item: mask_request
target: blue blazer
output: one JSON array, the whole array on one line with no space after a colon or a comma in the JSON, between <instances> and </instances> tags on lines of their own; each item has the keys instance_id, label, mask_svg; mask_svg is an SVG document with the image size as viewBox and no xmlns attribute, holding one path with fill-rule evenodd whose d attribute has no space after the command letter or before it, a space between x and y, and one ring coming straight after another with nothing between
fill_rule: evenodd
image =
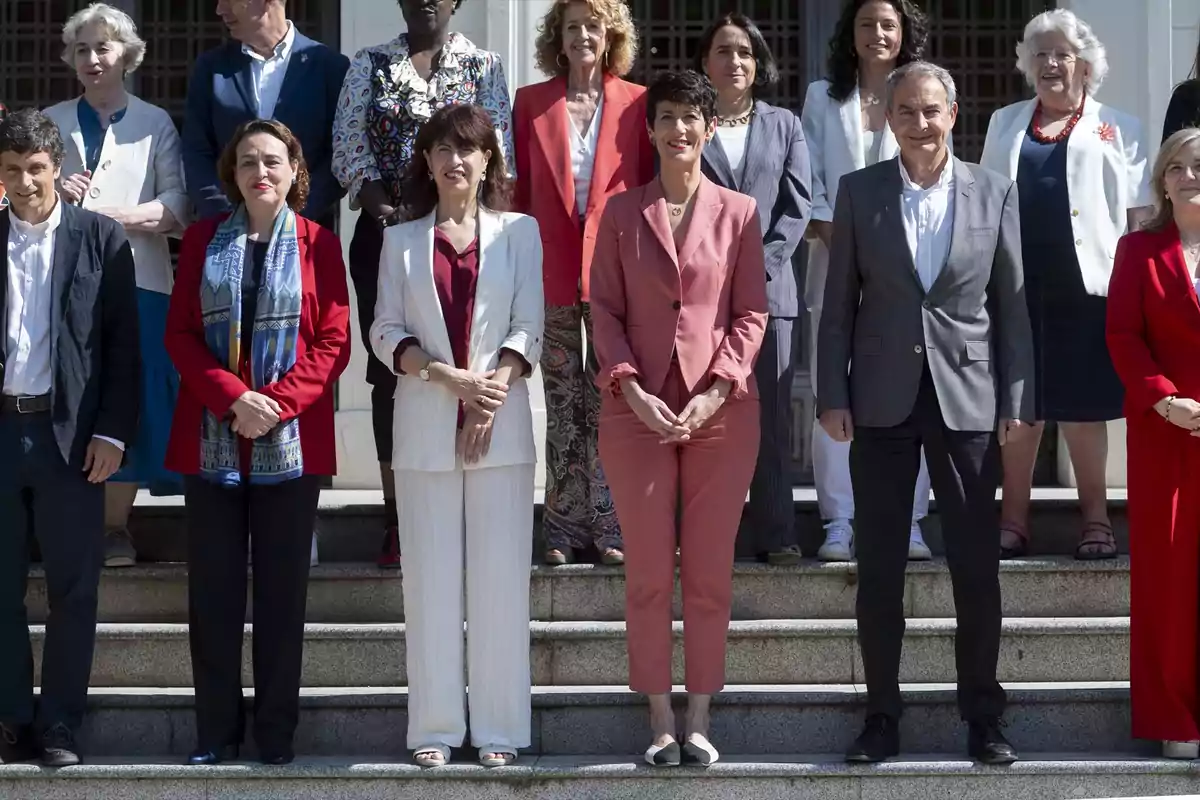
<instances>
[{"instance_id":1,"label":"blue blazer","mask_svg":"<svg viewBox=\"0 0 1200 800\"><path fill-rule=\"evenodd\" d=\"M188 193L199 218L208 217L232 210L217 175L217 164L223 149L239 125L257 117L252 80L251 61L238 41L230 41L199 56L190 81L182 139L183 158ZM342 83L350 63L344 55L297 32L274 117L289 128L300 141L311 178L310 194L302 216L318 221L328 217L344 193L331 171L333 119Z\"/></svg>"},{"instance_id":2,"label":"blue blazer","mask_svg":"<svg viewBox=\"0 0 1200 800\"><path fill-rule=\"evenodd\" d=\"M796 318L799 313L799 294L792 261L809 221L812 206L811 175L808 150L799 118L788 110L756 100L740 176L735 175L718 138L714 137L702 151L702 171L708 178L723 187L755 198L763 232L769 314L775 317Z\"/></svg>"}]
</instances>

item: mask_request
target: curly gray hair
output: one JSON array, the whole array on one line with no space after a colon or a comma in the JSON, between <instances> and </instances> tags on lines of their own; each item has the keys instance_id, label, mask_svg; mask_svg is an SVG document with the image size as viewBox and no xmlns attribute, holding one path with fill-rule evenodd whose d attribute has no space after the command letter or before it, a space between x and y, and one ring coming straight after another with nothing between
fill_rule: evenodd
<instances>
[{"instance_id":1,"label":"curly gray hair","mask_svg":"<svg viewBox=\"0 0 1200 800\"><path fill-rule=\"evenodd\" d=\"M61 58L68 65L74 67L74 51L81 31L90 24L96 24L107 31L112 41L121 45L123 49L122 57L125 74L132 73L142 64L146 49L146 44L138 35L136 26L132 18L125 12L108 4L96 2L77 12L68 19L63 28L62 37L64 48Z\"/></svg>"},{"instance_id":2,"label":"curly gray hair","mask_svg":"<svg viewBox=\"0 0 1200 800\"><path fill-rule=\"evenodd\" d=\"M1108 65L1105 48L1090 26L1071 11L1062 8L1041 13L1032 18L1025 28L1021 41L1016 45L1017 67L1031 87L1036 85L1037 67L1035 60L1036 49L1033 40L1037 36L1049 33L1059 33L1067 40L1075 51L1076 57L1090 65L1090 70L1085 83L1087 95L1094 95L1100 88L1108 72Z\"/></svg>"}]
</instances>

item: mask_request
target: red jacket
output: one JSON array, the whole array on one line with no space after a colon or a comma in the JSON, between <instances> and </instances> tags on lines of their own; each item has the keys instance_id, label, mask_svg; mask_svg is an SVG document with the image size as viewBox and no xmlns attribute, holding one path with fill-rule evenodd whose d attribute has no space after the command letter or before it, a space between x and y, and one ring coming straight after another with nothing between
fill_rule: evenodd
<instances>
[{"instance_id":1,"label":"red jacket","mask_svg":"<svg viewBox=\"0 0 1200 800\"><path fill-rule=\"evenodd\" d=\"M575 209L575 186L571 167L566 100L566 78L560 77L518 89L513 112L516 183L515 210L533 216L539 224L545 257L543 263L544 297L547 305L569 306L590 298L590 267L602 213L610 196L649 182L654 176L654 150L648 138L645 103L645 88L606 74L604 81L602 114L582 236L579 217Z\"/></svg>"},{"instance_id":2,"label":"red jacket","mask_svg":"<svg viewBox=\"0 0 1200 800\"><path fill-rule=\"evenodd\" d=\"M259 390L283 406L283 422L298 416L305 475L336 475L336 447L334 425L334 385L350 360L349 300L341 244L336 235L308 219L297 217L297 235L302 276L303 299L295 364L282 379ZM241 376L228 371L212 353L206 343L201 319L200 288L206 249L223 216L199 221L187 229L182 242L166 326L165 347L181 377L181 389L174 416L166 460L167 468L185 475L199 472L200 431L205 407L221 418L243 393L251 389L247 366Z\"/></svg>"},{"instance_id":3,"label":"red jacket","mask_svg":"<svg viewBox=\"0 0 1200 800\"><path fill-rule=\"evenodd\" d=\"M1125 410L1131 425L1147 414L1157 419L1151 407L1168 395L1200 399L1200 307L1184 257L1177 228L1171 223L1162 232L1140 231L1125 235L1118 244L1107 304L1107 341L1113 364L1126 389Z\"/></svg>"}]
</instances>

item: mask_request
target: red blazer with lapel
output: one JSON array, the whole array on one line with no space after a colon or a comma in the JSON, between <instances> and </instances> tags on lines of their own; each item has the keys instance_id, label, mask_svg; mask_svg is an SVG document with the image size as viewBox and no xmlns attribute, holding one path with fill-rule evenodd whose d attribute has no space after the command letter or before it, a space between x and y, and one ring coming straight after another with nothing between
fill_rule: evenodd
<instances>
[{"instance_id":1,"label":"red blazer with lapel","mask_svg":"<svg viewBox=\"0 0 1200 800\"><path fill-rule=\"evenodd\" d=\"M545 255L543 273L546 305L574 305L579 299L590 300L590 270L598 227L610 196L650 181L654 173L654 154L647 135L644 88L608 74L604 79L602 115L582 237L579 216L575 208L575 188L570 159L565 77L559 77L518 89L513 106L515 165L517 175L515 210L532 216L538 221Z\"/></svg>"},{"instance_id":2,"label":"red blazer with lapel","mask_svg":"<svg viewBox=\"0 0 1200 800\"><path fill-rule=\"evenodd\" d=\"M314 222L297 217L297 236L302 274L302 308L295 364L282 379L259 390L282 405L284 422L298 416L305 475L332 475L336 473L336 445L334 425L334 385L350 360L349 299L341 245L336 235ZM249 374L234 374L218 361L206 344L201 318L200 287L207 247L224 215L195 222L183 237L167 321L164 345L182 379L166 457L167 468L182 474L196 474L199 470L200 432L205 408L222 418L238 398L249 389Z\"/></svg>"},{"instance_id":3,"label":"red blazer with lapel","mask_svg":"<svg viewBox=\"0 0 1200 800\"><path fill-rule=\"evenodd\" d=\"M1126 389L1126 414L1131 423L1152 411L1152 406L1164 397L1173 394L1200 400L1200 304L1185 262L1177 228L1172 224L1162 231L1138 231L1125 236L1119 241L1107 302L1107 341L1114 366Z\"/></svg>"},{"instance_id":4,"label":"red blazer with lapel","mask_svg":"<svg viewBox=\"0 0 1200 800\"><path fill-rule=\"evenodd\" d=\"M616 393L621 379L635 374L644 390L654 395L661 391L675 354L687 388L694 393L703 390L716 378L725 378L733 384L732 397L758 397L752 369L764 336L768 312L762 230L753 198L721 187L702 177L684 240L677 253L660 183L655 181L612 198L601 221L594 262L591 302L596 350L600 364L599 386Z\"/></svg>"}]
</instances>

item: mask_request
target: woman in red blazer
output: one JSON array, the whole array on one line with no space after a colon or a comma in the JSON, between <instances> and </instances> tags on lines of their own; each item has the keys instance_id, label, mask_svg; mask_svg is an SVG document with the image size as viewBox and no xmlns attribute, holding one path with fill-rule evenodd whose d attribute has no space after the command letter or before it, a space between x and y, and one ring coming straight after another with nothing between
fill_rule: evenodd
<instances>
[{"instance_id":1,"label":"woman in red blazer","mask_svg":"<svg viewBox=\"0 0 1200 800\"><path fill-rule=\"evenodd\" d=\"M718 758L707 738L709 698L723 687L735 541L759 446L759 401L753 366L765 334L768 310L762 232L754 199L714 184L701 173L701 154L715 127L716 91L702 74L688 72L659 75L647 93L648 126L662 165L658 179L612 198L601 221L593 267L592 302L603 399L599 427L600 452L626 536L626 612L631 689L649 695L653 741L645 756L650 764L675 765L681 757L670 699L672 683L672 602L677 540L680 550L688 708L683 727L685 756L707 766Z\"/></svg>"},{"instance_id":2,"label":"woman in red blazer","mask_svg":"<svg viewBox=\"0 0 1200 800\"><path fill-rule=\"evenodd\" d=\"M599 221L610 196L646 182L653 176L653 153L645 134L644 88L620 79L631 69L636 53L637 33L624 0L555 0L542 22L536 48L538 66L551 80L518 89L514 104L514 145L517 180L514 210L533 216L539 222L544 250L545 337L541 363L547 413L546 478L543 524L547 564L565 564L574 559L577 550L595 550L605 564L621 564L624 560L621 533L598 455L596 433L600 401L595 385L596 363L592 342L589 274Z\"/></svg>"},{"instance_id":3,"label":"woman in red blazer","mask_svg":"<svg viewBox=\"0 0 1200 800\"><path fill-rule=\"evenodd\" d=\"M321 479L336 472L333 387L349 361L349 302L341 246L335 235L295 213L305 202L310 181L297 138L279 122L257 119L239 128L220 159L219 174L236 211L231 215L195 223L184 235L168 317L165 345L182 381L167 456L168 468L184 475L188 535L189 626L195 687L198 746L188 763L202 765L236 758L243 734L244 717L240 675L249 547L253 554L254 596L255 741L262 761L279 765L293 759L292 741L297 719L310 545Z\"/></svg>"},{"instance_id":4,"label":"woman in red blazer","mask_svg":"<svg viewBox=\"0 0 1200 800\"><path fill-rule=\"evenodd\" d=\"M1195 759L1200 749L1200 701L1197 670L1200 539L1200 311L1195 288L1200 271L1200 130L1190 127L1172 135L1161 147L1151 176L1156 216L1143 230L1126 235L1118 245L1108 296L1107 339L1112 361L1124 385L1127 428L1127 469L1131 562L1131 684L1133 736L1163 741L1165 757Z\"/></svg>"}]
</instances>

